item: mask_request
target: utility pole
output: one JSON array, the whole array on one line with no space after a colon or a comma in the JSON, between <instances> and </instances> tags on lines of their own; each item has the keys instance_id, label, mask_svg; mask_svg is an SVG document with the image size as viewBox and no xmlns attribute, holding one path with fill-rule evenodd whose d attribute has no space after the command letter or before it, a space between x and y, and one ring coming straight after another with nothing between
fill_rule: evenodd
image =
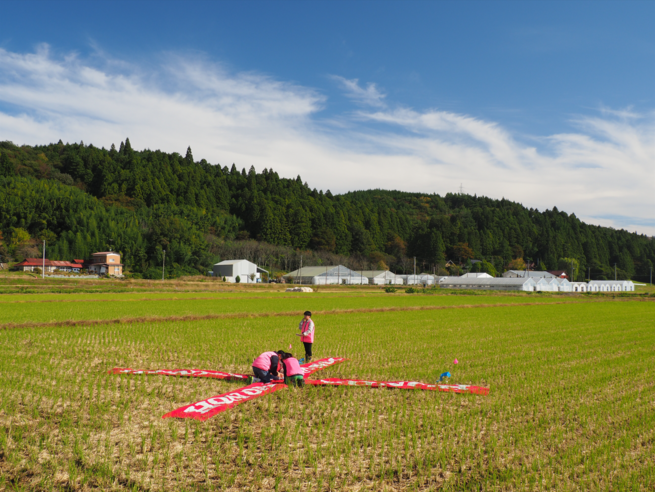
<instances>
[{"instance_id":1,"label":"utility pole","mask_svg":"<svg viewBox=\"0 0 655 492\"><path fill-rule=\"evenodd\" d=\"M416 258L414 255L414 282L416 282Z\"/></svg>"},{"instance_id":2,"label":"utility pole","mask_svg":"<svg viewBox=\"0 0 655 492\"><path fill-rule=\"evenodd\" d=\"M615 262L615 282L617 279L617 272L616 265L617 265Z\"/></svg>"},{"instance_id":3,"label":"utility pole","mask_svg":"<svg viewBox=\"0 0 655 492\"><path fill-rule=\"evenodd\" d=\"M43 252L42 275L42 279L44 279L45 269L45 257L46 243L44 239L43 242Z\"/></svg>"},{"instance_id":4,"label":"utility pole","mask_svg":"<svg viewBox=\"0 0 655 492\"><path fill-rule=\"evenodd\" d=\"M165 278L165 262L166 250L163 250L163 261L162 278L162 282Z\"/></svg>"},{"instance_id":5,"label":"utility pole","mask_svg":"<svg viewBox=\"0 0 655 492\"><path fill-rule=\"evenodd\" d=\"M652 281L652 270L653 270L651 266L650 271L650 283L652 287L653 282Z\"/></svg>"},{"instance_id":6,"label":"utility pole","mask_svg":"<svg viewBox=\"0 0 655 492\"><path fill-rule=\"evenodd\" d=\"M588 281L591 281L590 268L590 266L588 270L589 272L588 277Z\"/></svg>"},{"instance_id":7,"label":"utility pole","mask_svg":"<svg viewBox=\"0 0 655 492\"><path fill-rule=\"evenodd\" d=\"M571 261L571 281L573 281L574 271L573 262L573 258Z\"/></svg>"},{"instance_id":8,"label":"utility pole","mask_svg":"<svg viewBox=\"0 0 655 492\"><path fill-rule=\"evenodd\" d=\"M300 284L302 285L303 280L302 277L302 262L303 258L301 254L300 259Z\"/></svg>"}]
</instances>

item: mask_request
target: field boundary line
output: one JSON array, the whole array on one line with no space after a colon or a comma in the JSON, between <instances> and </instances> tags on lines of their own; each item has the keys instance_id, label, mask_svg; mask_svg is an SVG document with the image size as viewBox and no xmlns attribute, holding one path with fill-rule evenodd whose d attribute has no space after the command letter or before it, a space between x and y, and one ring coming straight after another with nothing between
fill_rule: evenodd
<instances>
[{"instance_id":1,"label":"field boundary line","mask_svg":"<svg viewBox=\"0 0 655 492\"><path fill-rule=\"evenodd\" d=\"M0 324L0 330L27 328L43 328L65 326L90 326L116 324L144 323L153 322L198 321L218 319L250 319L274 317L285 317L298 316L298 311L286 311L271 313L228 313L201 315L171 316L165 317L151 316L118 318L99 320L75 320L57 321L36 323L32 322L24 323L10 323ZM313 315L332 315L366 313L401 312L406 311L431 311L453 309L463 309L509 307L549 306L554 305L579 304L586 304L579 301L561 301L559 302L546 302L482 304L446 306L404 306L373 308L338 309L322 311L314 311ZM605 299L587 302L609 302L634 301L634 299Z\"/></svg>"}]
</instances>

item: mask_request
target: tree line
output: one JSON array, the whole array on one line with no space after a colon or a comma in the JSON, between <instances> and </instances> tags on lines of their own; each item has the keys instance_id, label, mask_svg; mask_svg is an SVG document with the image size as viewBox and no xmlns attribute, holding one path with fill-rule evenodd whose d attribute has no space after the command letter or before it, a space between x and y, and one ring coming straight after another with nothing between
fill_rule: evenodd
<instances>
[{"instance_id":1,"label":"tree line","mask_svg":"<svg viewBox=\"0 0 655 492\"><path fill-rule=\"evenodd\" d=\"M614 278L615 264L618 278L646 277L655 259L655 245L648 236L586 224L573 215L554 209L541 212L510 201L453 193L439 195L380 190L357 191L339 195L312 188L300 178L281 178L274 170L265 168L259 172L195 160L189 147L184 155L148 150L134 151L128 139L107 149L81 143L20 146L0 141L0 255L17 260L31 255L38 256L41 241L46 240L49 259L87 258L94 251L112 248L121 253L128 271L155 278L165 250L172 275L205 272L215 261L232 258L239 250L256 248L269 268L292 270L304 251L305 265L338 262L361 268L388 268L400 272L411 272L416 258L418 270L458 273L463 268L499 273L509 268L569 269L572 263L575 278ZM472 265L471 259L484 260Z\"/></svg>"}]
</instances>

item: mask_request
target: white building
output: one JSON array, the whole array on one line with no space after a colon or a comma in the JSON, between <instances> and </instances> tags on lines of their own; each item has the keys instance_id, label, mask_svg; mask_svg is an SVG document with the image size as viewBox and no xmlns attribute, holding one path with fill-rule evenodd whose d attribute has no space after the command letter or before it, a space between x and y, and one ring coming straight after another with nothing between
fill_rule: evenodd
<instances>
[{"instance_id":1,"label":"white building","mask_svg":"<svg viewBox=\"0 0 655 492\"><path fill-rule=\"evenodd\" d=\"M571 292L583 292L581 293L587 292L589 285L585 282L571 282Z\"/></svg>"},{"instance_id":2,"label":"white building","mask_svg":"<svg viewBox=\"0 0 655 492\"><path fill-rule=\"evenodd\" d=\"M537 285L534 278L529 277L523 278L473 278L451 277L446 277L439 285L443 288L472 289L478 290L531 291L537 291Z\"/></svg>"},{"instance_id":3,"label":"white building","mask_svg":"<svg viewBox=\"0 0 655 492\"><path fill-rule=\"evenodd\" d=\"M216 264L213 267L213 276L224 278L227 282L236 283L236 277L239 277L241 283L257 283L261 282L261 273L268 273L266 270L262 269L255 264L245 259L239 260L226 260Z\"/></svg>"},{"instance_id":4,"label":"white building","mask_svg":"<svg viewBox=\"0 0 655 492\"><path fill-rule=\"evenodd\" d=\"M492 276L485 272L471 272L461 275L461 278L493 278Z\"/></svg>"},{"instance_id":5,"label":"white building","mask_svg":"<svg viewBox=\"0 0 655 492\"><path fill-rule=\"evenodd\" d=\"M544 281L548 282L550 287L550 291L555 292L571 292L571 286L570 282L566 279L561 278L557 277L553 277L551 278L543 278Z\"/></svg>"},{"instance_id":6,"label":"white building","mask_svg":"<svg viewBox=\"0 0 655 492\"><path fill-rule=\"evenodd\" d=\"M606 292L629 291L634 291L634 283L631 281L627 281L597 280L593 280L588 283L588 292Z\"/></svg>"},{"instance_id":7,"label":"white building","mask_svg":"<svg viewBox=\"0 0 655 492\"><path fill-rule=\"evenodd\" d=\"M407 285L432 285L437 281L437 277L429 274L415 274L417 275L409 274L402 274L396 276L402 280L402 284Z\"/></svg>"},{"instance_id":8,"label":"white building","mask_svg":"<svg viewBox=\"0 0 655 492\"><path fill-rule=\"evenodd\" d=\"M545 271L521 270L510 270L503 273L503 278L522 278L526 277L549 278L555 278L555 275Z\"/></svg>"},{"instance_id":9,"label":"white building","mask_svg":"<svg viewBox=\"0 0 655 492\"><path fill-rule=\"evenodd\" d=\"M389 271L381 270L370 270L368 271L360 271L359 273L368 279L368 284L373 285L402 285L403 282L402 279L397 276L393 273Z\"/></svg>"},{"instance_id":10,"label":"white building","mask_svg":"<svg viewBox=\"0 0 655 492\"><path fill-rule=\"evenodd\" d=\"M291 272L283 277L288 281L300 284L323 285L367 285L369 282L367 277L356 271L349 269L341 265L336 266L308 266Z\"/></svg>"}]
</instances>

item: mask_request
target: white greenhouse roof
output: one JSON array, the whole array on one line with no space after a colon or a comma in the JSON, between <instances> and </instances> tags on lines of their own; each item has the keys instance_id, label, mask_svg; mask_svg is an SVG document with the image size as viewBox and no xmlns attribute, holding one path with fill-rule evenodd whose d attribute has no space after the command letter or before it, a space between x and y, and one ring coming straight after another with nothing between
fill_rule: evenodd
<instances>
[{"instance_id":1,"label":"white greenhouse roof","mask_svg":"<svg viewBox=\"0 0 655 492\"><path fill-rule=\"evenodd\" d=\"M351 270L341 265L337 266L309 266L298 269L285 275L285 277L312 277L329 276L338 277L336 276L345 277L362 277L357 271Z\"/></svg>"}]
</instances>

